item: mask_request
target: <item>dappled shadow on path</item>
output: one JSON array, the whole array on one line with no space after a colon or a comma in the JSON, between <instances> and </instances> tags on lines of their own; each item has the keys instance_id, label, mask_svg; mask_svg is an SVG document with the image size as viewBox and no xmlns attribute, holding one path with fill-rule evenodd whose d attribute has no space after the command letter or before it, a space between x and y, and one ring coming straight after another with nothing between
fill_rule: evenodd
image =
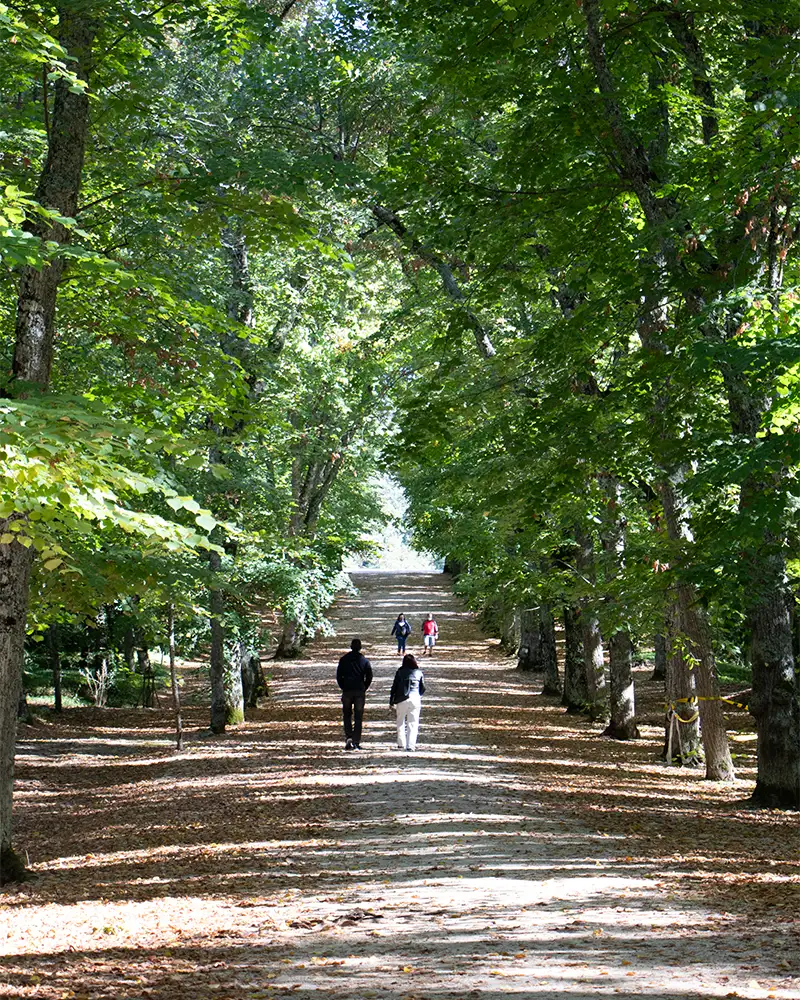
<instances>
[{"instance_id":1,"label":"dappled shadow on path","mask_svg":"<svg viewBox=\"0 0 800 1000\"><path fill-rule=\"evenodd\" d=\"M776 816L769 826L735 810L723 789L699 803L700 776L667 771L655 762L657 738L613 748L541 697L478 630L440 576L399 577L371 574L356 578L362 593L338 601L334 617L338 634L316 643L307 659L274 667L275 700L224 740L203 741L195 735L182 755L167 750L169 720L159 713L73 713L64 725L29 728L21 743L19 834L41 878L4 899L14 920L1 948L8 995L157 997L258 996L426 998L590 996L606 993L655 996L792 996L798 896L797 822ZM418 753L395 751L387 694L398 660L388 634L397 612L404 611L416 626L411 645L418 655L420 621L432 609L443 633L434 659L423 662L427 683ZM375 667L362 753L344 753L334 676L336 660L358 632ZM773 885L782 893L762 926L754 886ZM205 714L192 709L189 722L202 727Z\"/></svg>"}]
</instances>

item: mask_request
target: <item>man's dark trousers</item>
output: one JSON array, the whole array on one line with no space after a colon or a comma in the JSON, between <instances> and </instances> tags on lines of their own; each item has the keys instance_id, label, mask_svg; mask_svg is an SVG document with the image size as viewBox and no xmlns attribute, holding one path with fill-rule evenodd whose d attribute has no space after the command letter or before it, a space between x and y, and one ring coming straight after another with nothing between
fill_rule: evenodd
<instances>
[{"instance_id":1,"label":"man's dark trousers","mask_svg":"<svg viewBox=\"0 0 800 1000\"><path fill-rule=\"evenodd\" d=\"M345 736L346 740L351 740L356 745L360 744L362 729L363 714L365 705L365 692L345 691L342 694L343 719Z\"/></svg>"}]
</instances>

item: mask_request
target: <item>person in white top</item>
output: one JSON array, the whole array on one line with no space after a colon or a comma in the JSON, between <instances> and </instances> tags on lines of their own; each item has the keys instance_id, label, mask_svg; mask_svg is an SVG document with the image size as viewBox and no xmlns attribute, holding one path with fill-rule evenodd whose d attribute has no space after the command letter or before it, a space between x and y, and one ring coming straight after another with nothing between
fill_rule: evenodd
<instances>
[{"instance_id":1,"label":"person in white top","mask_svg":"<svg viewBox=\"0 0 800 1000\"><path fill-rule=\"evenodd\" d=\"M390 695L390 706L395 708L397 720L397 748L413 752L416 748L421 709L421 698L425 691L424 676L414 656L407 653L395 675Z\"/></svg>"}]
</instances>

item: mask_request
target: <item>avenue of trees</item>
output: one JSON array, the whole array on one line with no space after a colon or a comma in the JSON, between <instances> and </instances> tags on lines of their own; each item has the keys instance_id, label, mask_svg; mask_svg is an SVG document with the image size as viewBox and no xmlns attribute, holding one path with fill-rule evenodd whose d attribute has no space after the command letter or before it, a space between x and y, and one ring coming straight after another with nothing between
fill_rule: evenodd
<instances>
[{"instance_id":1,"label":"avenue of trees","mask_svg":"<svg viewBox=\"0 0 800 1000\"><path fill-rule=\"evenodd\" d=\"M653 648L666 685L666 757L678 726L682 758L703 760L709 778L733 778L717 663L736 666L759 734L755 805L800 808L799 576L800 318L795 241L800 232L800 11L795 3L481 0L459 6L432 0L135 3L61 0L1 6L0 294L3 308L0 412L0 867L6 879L18 875L11 822L15 721L24 704L24 677L51 671L58 705L61 664L78 661L98 704L115 674L139 677L147 704L150 648L208 652L211 678L210 729L234 725L264 689L257 652L267 638L279 656L292 656L324 623L347 554L366 551L364 537L383 517L370 474L387 470L403 483L418 544L443 556L472 605L568 710L587 712L615 739L637 736L632 666L639 650ZM556 664L555 622L564 629L564 670ZM281 624L263 635L264 608Z\"/></svg>"}]
</instances>

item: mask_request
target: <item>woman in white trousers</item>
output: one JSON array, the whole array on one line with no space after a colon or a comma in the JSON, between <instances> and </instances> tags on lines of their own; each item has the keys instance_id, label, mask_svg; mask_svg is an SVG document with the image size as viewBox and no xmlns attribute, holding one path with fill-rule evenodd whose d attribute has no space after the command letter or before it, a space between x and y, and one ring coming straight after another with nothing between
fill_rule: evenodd
<instances>
[{"instance_id":1,"label":"woman in white trousers","mask_svg":"<svg viewBox=\"0 0 800 1000\"><path fill-rule=\"evenodd\" d=\"M421 698L425 691L424 676L413 655L406 653L400 667L396 672L390 695L390 706L395 708L397 720L397 748L414 752L416 747L421 708Z\"/></svg>"}]
</instances>

